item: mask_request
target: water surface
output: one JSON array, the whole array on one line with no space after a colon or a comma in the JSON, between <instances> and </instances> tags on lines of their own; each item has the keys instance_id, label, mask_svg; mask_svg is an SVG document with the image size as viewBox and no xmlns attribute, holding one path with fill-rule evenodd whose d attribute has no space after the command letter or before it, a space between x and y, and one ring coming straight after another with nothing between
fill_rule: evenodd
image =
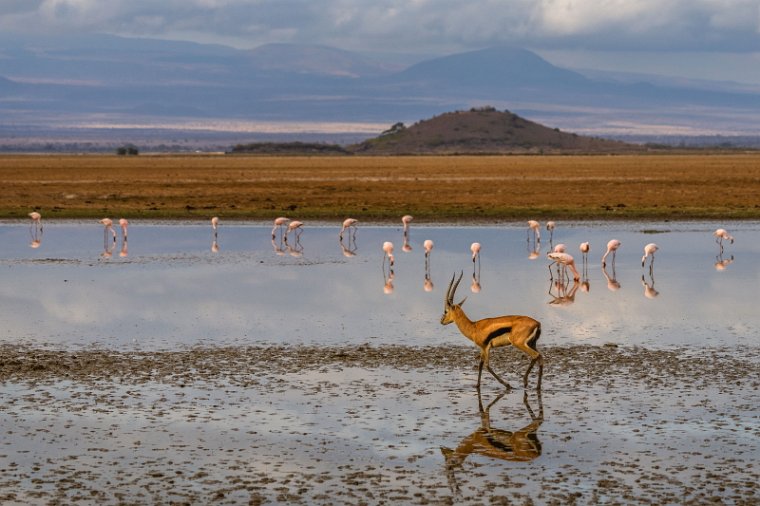
<instances>
[{"instance_id":1,"label":"water surface","mask_svg":"<svg viewBox=\"0 0 760 506\"><path fill-rule=\"evenodd\" d=\"M725 245L722 253L711 234L718 224L699 223L623 224L619 223L559 224L550 243L565 243L583 273L580 242L591 242L587 274L579 283L556 284L557 272L548 268L549 236L545 229L538 249L522 225L483 227L413 226L408 238L409 251L404 251L401 227L364 226L340 243L337 226L307 225L297 243L291 234L290 247L279 238L272 242L270 226L251 223L221 224L217 237L218 252L212 251L213 234L209 225L196 223L132 223L124 257L121 236L114 245L98 223L47 222L39 247L29 248L31 232L27 223L0 224L0 318L4 323L0 337L5 342L21 341L67 348L94 345L111 348L166 349L196 345L398 343L410 344L459 343L462 339L454 327L439 326L444 294L453 273L465 273L456 298L468 297L464 307L472 319L503 314L528 314L542 321L544 343L619 343L653 347L680 345L709 346L759 344L760 313L756 309L756 293L760 277L757 256L760 251L760 227L753 223L729 224L737 242ZM600 259L610 238L622 241L614 263L602 269ZM653 269L640 267L644 244L659 244ZM395 242L393 279L381 247L384 241ZM470 243L482 243L479 265L471 262ZM427 269L423 243L427 238L435 241Z\"/></svg>"}]
</instances>

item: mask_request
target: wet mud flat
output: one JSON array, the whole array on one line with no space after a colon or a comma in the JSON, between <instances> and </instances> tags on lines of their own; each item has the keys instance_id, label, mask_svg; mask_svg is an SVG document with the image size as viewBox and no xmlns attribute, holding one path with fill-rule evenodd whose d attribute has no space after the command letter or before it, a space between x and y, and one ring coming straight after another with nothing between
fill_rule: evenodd
<instances>
[{"instance_id":1,"label":"wet mud flat","mask_svg":"<svg viewBox=\"0 0 760 506\"><path fill-rule=\"evenodd\" d=\"M519 379L528 362L514 350L496 351L492 363L515 388L505 395L492 378L485 376L480 398L475 388L477 355L471 346L360 346L356 347L258 346L189 349L163 352L30 349L20 345L0 345L0 503L5 504L399 504L577 504L602 503L757 504L760 499L760 348L658 349L584 345L547 347L542 391L522 388Z\"/></svg>"}]
</instances>

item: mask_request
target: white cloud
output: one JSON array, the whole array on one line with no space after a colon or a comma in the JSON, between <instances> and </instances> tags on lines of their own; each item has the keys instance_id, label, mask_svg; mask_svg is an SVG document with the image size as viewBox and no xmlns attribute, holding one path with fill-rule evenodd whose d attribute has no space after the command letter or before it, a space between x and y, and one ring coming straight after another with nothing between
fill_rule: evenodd
<instances>
[{"instance_id":1,"label":"white cloud","mask_svg":"<svg viewBox=\"0 0 760 506\"><path fill-rule=\"evenodd\" d=\"M0 4L0 31L45 32L103 32L116 34L172 38L189 38L200 41L235 41L235 45L251 47L269 42L296 42L335 45L348 49L441 52L503 44L548 48L683 50L757 50L760 46L760 0L490 0L413 0L324 0L317 2L302 0L153 0L44 0L24 2L9 0Z\"/></svg>"}]
</instances>

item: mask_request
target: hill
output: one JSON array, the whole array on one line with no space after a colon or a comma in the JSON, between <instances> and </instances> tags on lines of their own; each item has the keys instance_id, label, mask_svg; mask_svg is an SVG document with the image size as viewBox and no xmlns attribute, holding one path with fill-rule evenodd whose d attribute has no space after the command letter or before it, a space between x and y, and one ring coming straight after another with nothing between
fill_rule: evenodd
<instances>
[{"instance_id":1,"label":"hill","mask_svg":"<svg viewBox=\"0 0 760 506\"><path fill-rule=\"evenodd\" d=\"M417 123L408 128L398 123L377 137L350 147L351 151L357 154L488 154L525 153L614 153L644 151L644 146L564 132L525 119L508 111L501 112L492 107L484 107L447 113Z\"/></svg>"}]
</instances>

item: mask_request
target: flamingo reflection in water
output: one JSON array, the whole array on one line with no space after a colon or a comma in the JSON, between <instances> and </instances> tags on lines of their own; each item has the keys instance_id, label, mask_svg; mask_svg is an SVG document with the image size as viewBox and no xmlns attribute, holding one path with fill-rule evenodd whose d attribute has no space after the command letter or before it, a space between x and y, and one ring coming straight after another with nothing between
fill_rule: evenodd
<instances>
[{"instance_id":1,"label":"flamingo reflection in water","mask_svg":"<svg viewBox=\"0 0 760 506\"><path fill-rule=\"evenodd\" d=\"M428 239L423 242L423 247L425 251L425 274L423 287L424 291L428 292L432 292L434 286L431 278L430 265L430 258L434 245L434 241Z\"/></svg>"},{"instance_id":2,"label":"flamingo reflection in water","mask_svg":"<svg viewBox=\"0 0 760 506\"><path fill-rule=\"evenodd\" d=\"M384 286L384 294L391 294L394 289L393 282L394 276L394 257L393 255L394 247L393 243L389 241L385 241L382 246L384 253L382 268L383 272ZM386 258L388 261L388 268L386 272Z\"/></svg>"},{"instance_id":3,"label":"flamingo reflection in water","mask_svg":"<svg viewBox=\"0 0 760 506\"><path fill-rule=\"evenodd\" d=\"M721 271L725 270L728 266L730 264L734 261L734 255L732 255L728 258L724 259L723 256L723 250L716 256L714 266L717 271Z\"/></svg>"},{"instance_id":4,"label":"flamingo reflection in water","mask_svg":"<svg viewBox=\"0 0 760 506\"><path fill-rule=\"evenodd\" d=\"M28 214L31 220L30 227L30 234L31 238L30 247L35 249L40 247L42 238L43 228L41 221L41 213L34 211Z\"/></svg>"},{"instance_id":5,"label":"flamingo reflection in water","mask_svg":"<svg viewBox=\"0 0 760 506\"><path fill-rule=\"evenodd\" d=\"M514 431L504 429L494 428L491 421L490 410L507 392L503 392L499 395L484 408L480 391L478 389L478 407L481 421L479 427L469 435L462 439L455 449L441 447L441 451L444 457L447 476L450 488L454 494L459 494L460 490L456 478L456 471L463 469L465 461L469 455L478 455L492 459L514 462L531 462L540 456L542 452L542 445L538 437L538 431L544 420L544 411L540 389L537 394L538 414L537 416L529 404L527 390L523 396L523 403L530 417L530 423Z\"/></svg>"},{"instance_id":6,"label":"flamingo reflection in water","mask_svg":"<svg viewBox=\"0 0 760 506\"><path fill-rule=\"evenodd\" d=\"M645 276L643 273L641 278L642 284L644 288L644 296L649 299L653 299L657 297L660 293L655 289L655 285L653 273L650 269L650 279L648 282L645 278Z\"/></svg>"},{"instance_id":7,"label":"flamingo reflection in water","mask_svg":"<svg viewBox=\"0 0 760 506\"><path fill-rule=\"evenodd\" d=\"M607 284L607 288L611 291L617 291L621 288L621 284L616 280L616 276L614 262L612 265L612 274L611 276L607 273L606 266L602 265L602 273L606 280Z\"/></svg>"},{"instance_id":8,"label":"flamingo reflection in water","mask_svg":"<svg viewBox=\"0 0 760 506\"><path fill-rule=\"evenodd\" d=\"M549 295L553 298L547 303L556 307L569 306L575 302L575 296L578 289L582 286L577 279L573 279L571 288L569 278L562 277L555 280L550 280Z\"/></svg>"}]
</instances>

